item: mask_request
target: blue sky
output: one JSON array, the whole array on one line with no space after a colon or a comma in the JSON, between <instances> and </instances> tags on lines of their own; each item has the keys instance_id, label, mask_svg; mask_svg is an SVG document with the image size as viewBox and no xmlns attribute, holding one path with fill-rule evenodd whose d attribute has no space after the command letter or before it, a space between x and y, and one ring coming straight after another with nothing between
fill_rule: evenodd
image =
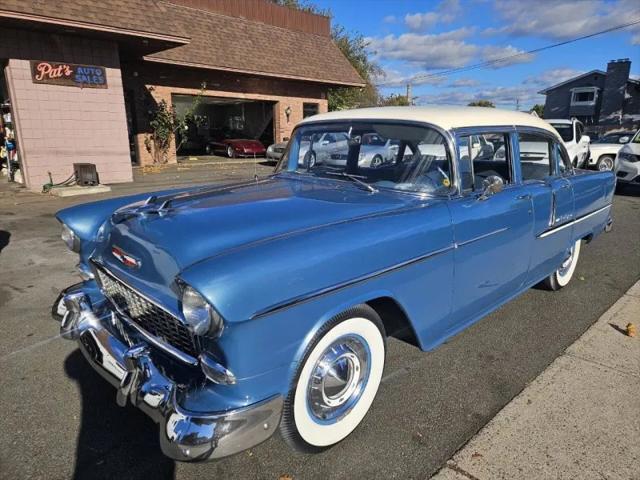
<instances>
[{"instance_id":1,"label":"blue sky","mask_svg":"<svg viewBox=\"0 0 640 480\"><path fill-rule=\"evenodd\" d=\"M413 94L418 104L448 103L465 104L474 99L489 99L501 107L515 109L517 99L521 109L528 109L535 103L544 103L544 97L535 93L541 89L594 69L606 70L608 60L629 57L632 61L631 76L640 77L640 24L617 31L531 55L519 56L494 68L484 68L442 77L419 78L420 75L496 59L585 35L640 19L640 1L635 0L330 0L314 0L313 4L332 11L334 22L367 37L372 54L386 74L376 81L389 85L381 88L382 94L404 93L407 81L412 79Z\"/></svg>"}]
</instances>

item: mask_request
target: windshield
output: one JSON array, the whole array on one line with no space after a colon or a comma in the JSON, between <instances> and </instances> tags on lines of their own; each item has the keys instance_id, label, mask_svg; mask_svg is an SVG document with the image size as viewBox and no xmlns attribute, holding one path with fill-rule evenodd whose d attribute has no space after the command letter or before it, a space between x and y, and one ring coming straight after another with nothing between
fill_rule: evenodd
<instances>
[{"instance_id":1,"label":"windshield","mask_svg":"<svg viewBox=\"0 0 640 480\"><path fill-rule=\"evenodd\" d=\"M277 171L288 171L320 177L354 182L354 178L376 189L390 189L415 192L441 194L448 193L452 183L451 178L450 158L444 136L433 128L389 122L345 122L343 123L302 125L295 130L285 154L277 167Z\"/></svg>"},{"instance_id":2,"label":"windshield","mask_svg":"<svg viewBox=\"0 0 640 480\"><path fill-rule=\"evenodd\" d=\"M640 143L640 130L638 130L632 140L631 143Z\"/></svg>"},{"instance_id":3,"label":"windshield","mask_svg":"<svg viewBox=\"0 0 640 480\"><path fill-rule=\"evenodd\" d=\"M550 124L557 130L564 142L573 141L573 126L570 124L554 124Z\"/></svg>"}]
</instances>

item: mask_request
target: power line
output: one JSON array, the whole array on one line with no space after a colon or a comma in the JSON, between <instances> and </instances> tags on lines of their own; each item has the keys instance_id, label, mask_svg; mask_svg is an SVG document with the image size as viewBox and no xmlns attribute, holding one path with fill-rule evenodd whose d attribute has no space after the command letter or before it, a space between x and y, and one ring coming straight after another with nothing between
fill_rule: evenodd
<instances>
[{"instance_id":1,"label":"power line","mask_svg":"<svg viewBox=\"0 0 640 480\"><path fill-rule=\"evenodd\" d=\"M506 56L496 59L486 61L462 67L458 67L429 74L418 75L410 79L411 82L418 80L441 77L456 73L464 72L477 69L484 68L518 57L540 52L586 39L608 33L635 25L640 24L640 18L633 21L590 34L578 37L568 40L526 51ZM381 87L393 85L398 82L383 82L375 85Z\"/></svg>"}]
</instances>

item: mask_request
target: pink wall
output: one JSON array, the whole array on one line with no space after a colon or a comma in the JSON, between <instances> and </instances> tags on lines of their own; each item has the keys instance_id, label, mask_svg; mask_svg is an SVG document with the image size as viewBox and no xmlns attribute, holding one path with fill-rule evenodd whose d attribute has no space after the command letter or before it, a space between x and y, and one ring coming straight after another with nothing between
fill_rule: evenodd
<instances>
[{"instance_id":1,"label":"pink wall","mask_svg":"<svg viewBox=\"0 0 640 480\"><path fill-rule=\"evenodd\" d=\"M30 32L15 31L13 37L0 44L0 57L10 58L5 73L10 93L23 172L27 187L35 191L40 191L43 184L49 181L47 172L51 172L54 182L63 181L73 173L73 163L95 163L102 184L132 181L132 173L121 75L116 43L80 38ZM32 83L29 60L43 60L106 66L108 88L104 89L38 84ZM5 31L1 40L12 33Z\"/></svg>"}]
</instances>

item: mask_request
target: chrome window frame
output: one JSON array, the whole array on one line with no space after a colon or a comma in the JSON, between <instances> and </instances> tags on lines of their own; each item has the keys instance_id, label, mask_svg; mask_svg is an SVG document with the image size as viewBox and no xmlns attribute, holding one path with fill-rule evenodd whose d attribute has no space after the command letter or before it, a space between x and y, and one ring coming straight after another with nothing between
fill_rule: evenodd
<instances>
[{"instance_id":1,"label":"chrome window frame","mask_svg":"<svg viewBox=\"0 0 640 480\"><path fill-rule=\"evenodd\" d=\"M506 136L507 140L505 144L505 154L510 156L508 161L510 176L510 183L505 184L504 188L509 188L519 184L517 174L516 176L515 153L513 146L512 136L516 130L514 126L504 125L493 125L491 126L484 126L462 127L452 129L452 133L454 141L456 158L456 170L459 175L459 164L461 157L458 147L458 141L459 137L466 136L488 134L502 134ZM473 189L463 190L461 176L458 180L460 186L458 196L467 196L478 195L482 193ZM472 175L473 173L473 161L472 163Z\"/></svg>"},{"instance_id":2,"label":"chrome window frame","mask_svg":"<svg viewBox=\"0 0 640 480\"><path fill-rule=\"evenodd\" d=\"M444 144L446 153L450 168L450 177L453 181L447 194L439 195L426 192L400 190L392 188L384 188L385 191L395 192L401 194L406 194L423 198L450 198L456 196L460 193L460 183L456 153L452 130L447 130L437 125L428 122L408 120L357 118L340 119L304 122L296 126L293 131L290 138L293 139L297 130L304 127L330 125L340 124L349 122L366 123L388 124L430 128L441 134L445 140ZM297 160L295 162L288 156L293 142L289 141L287 147L275 169L276 174L283 173L294 173L298 168ZM286 167L281 166L285 163L285 157L287 161Z\"/></svg>"},{"instance_id":3,"label":"chrome window frame","mask_svg":"<svg viewBox=\"0 0 640 480\"><path fill-rule=\"evenodd\" d=\"M564 149L564 153L568 156L564 143L559 136L557 136L547 130L536 127L526 126L516 126L515 129L514 142L517 149L518 164L518 168L520 175L520 183L525 184L522 176L520 167L521 163L519 145L518 133L522 132L523 133L537 134L545 137L553 143L557 143L560 148ZM561 174L555 160L552 160L553 173L548 176L553 177L565 177L574 175L573 165L572 167ZM527 184L534 183L546 183L545 180L532 179L527 181Z\"/></svg>"}]
</instances>

